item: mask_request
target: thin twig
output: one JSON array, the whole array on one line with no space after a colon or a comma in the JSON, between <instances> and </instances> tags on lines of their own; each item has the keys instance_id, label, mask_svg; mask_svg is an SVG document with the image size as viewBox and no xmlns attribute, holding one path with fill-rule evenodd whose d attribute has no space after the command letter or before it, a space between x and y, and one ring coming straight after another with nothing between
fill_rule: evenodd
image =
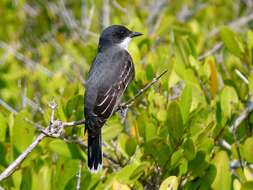
<instances>
[{"instance_id":1,"label":"thin twig","mask_svg":"<svg viewBox=\"0 0 253 190\"><path fill-rule=\"evenodd\" d=\"M18 112L4 101L1 99L0 100L0 105L1 105L6 109L15 115L19 114L18 113Z\"/></svg>"},{"instance_id":2,"label":"thin twig","mask_svg":"<svg viewBox=\"0 0 253 190\"><path fill-rule=\"evenodd\" d=\"M221 146L227 150L231 151L231 146L226 140L222 139L221 138L218 142L220 146Z\"/></svg>"},{"instance_id":3,"label":"thin twig","mask_svg":"<svg viewBox=\"0 0 253 190\"><path fill-rule=\"evenodd\" d=\"M22 54L16 51L16 49L14 48L2 41L0 41L0 48L6 49L6 50L14 55L16 59L22 61L26 66L37 69L43 73L50 77L54 74L53 73L47 69L47 68L36 62L26 57Z\"/></svg>"},{"instance_id":4,"label":"thin twig","mask_svg":"<svg viewBox=\"0 0 253 190\"><path fill-rule=\"evenodd\" d=\"M80 190L81 178L82 167L83 165L82 161L80 161L77 174L77 181L76 190Z\"/></svg>"},{"instance_id":5,"label":"thin twig","mask_svg":"<svg viewBox=\"0 0 253 190\"><path fill-rule=\"evenodd\" d=\"M243 171L243 162L241 158L241 152L240 154L239 144L236 133L237 130L240 125L248 116L253 110L253 102L249 102L246 108L245 109L240 115L234 122L230 128L229 127L229 131L233 134L234 142L237 154L238 154L238 158L239 158L240 165Z\"/></svg>"},{"instance_id":6,"label":"thin twig","mask_svg":"<svg viewBox=\"0 0 253 190\"><path fill-rule=\"evenodd\" d=\"M120 5L116 0L112 0L112 5L119 10L125 14L128 15L128 10Z\"/></svg>"},{"instance_id":7,"label":"thin twig","mask_svg":"<svg viewBox=\"0 0 253 190\"><path fill-rule=\"evenodd\" d=\"M59 0L58 6L56 6L57 10L58 13L63 20L67 27L73 32L78 35L84 40L85 40L86 36L89 35L96 37L98 36L97 34L86 29L87 30L84 30L78 26L81 25L76 21L71 11L67 9L67 7L65 5L65 0ZM91 14L90 16L92 16Z\"/></svg>"},{"instance_id":8,"label":"thin twig","mask_svg":"<svg viewBox=\"0 0 253 190\"><path fill-rule=\"evenodd\" d=\"M213 54L219 50L223 47L223 42L219 42L215 44L212 49L209 50L204 53L198 57L198 60L202 60L206 57Z\"/></svg>"},{"instance_id":9,"label":"thin twig","mask_svg":"<svg viewBox=\"0 0 253 190\"><path fill-rule=\"evenodd\" d=\"M85 119L80 119L82 120L67 122L63 122L62 124L64 127L68 127L80 125L85 124Z\"/></svg>"},{"instance_id":10,"label":"thin twig","mask_svg":"<svg viewBox=\"0 0 253 190\"><path fill-rule=\"evenodd\" d=\"M249 82L248 79L237 69L235 69L236 74L241 78L243 82L245 82L248 86Z\"/></svg>"},{"instance_id":11,"label":"thin twig","mask_svg":"<svg viewBox=\"0 0 253 190\"><path fill-rule=\"evenodd\" d=\"M234 160L230 162L230 168L232 169L236 169L242 166L241 165L241 164L239 160ZM253 170L253 164L248 164L244 163L244 165L245 165L251 169Z\"/></svg>"},{"instance_id":12,"label":"thin twig","mask_svg":"<svg viewBox=\"0 0 253 190\"><path fill-rule=\"evenodd\" d=\"M236 20L229 23L228 26L234 29L234 30L238 31L242 28L240 27L246 24L252 20L253 20L253 13L251 14L247 15L249 16L242 17ZM209 50L198 57L198 60L202 60L206 57L213 54L219 50L223 47L223 42L219 42L215 44L212 49ZM218 27L212 30L212 31L208 33L207 38L213 37L214 36L218 34L221 28L222 27Z\"/></svg>"},{"instance_id":13,"label":"thin twig","mask_svg":"<svg viewBox=\"0 0 253 190\"><path fill-rule=\"evenodd\" d=\"M252 20L253 20L253 13L252 13L248 15L237 19L238 20L235 20L229 23L228 26L234 29L235 30L240 30L241 26L242 26L248 23ZM214 28L212 31L207 34L207 38L210 38L218 34L220 30L223 27L221 26Z\"/></svg>"},{"instance_id":14,"label":"thin twig","mask_svg":"<svg viewBox=\"0 0 253 190\"><path fill-rule=\"evenodd\" d=\"M134 101L145 92L155 83L159 81L158 80L169 70L166 70L163 72L158 76L152 79L152 81L150 82L137 92L136 95L127 101L119 105L119 106L116 110L115 112L121 110L119 109L123 109L131 107Z\"/></svg>"}]
</instances>

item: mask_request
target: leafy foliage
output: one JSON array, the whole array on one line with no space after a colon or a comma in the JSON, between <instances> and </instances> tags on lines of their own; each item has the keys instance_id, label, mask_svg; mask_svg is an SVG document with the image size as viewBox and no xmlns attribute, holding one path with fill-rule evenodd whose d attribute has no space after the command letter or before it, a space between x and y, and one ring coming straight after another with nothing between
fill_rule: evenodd
<instances>
[{"instance_id":1,"label":"leafy foliage","mask_svg":"<svg viewBox=\"0 0 253 190\"><path fill-rule=\"evenodd\" d=\"M99 33L106 24L122 24L145 35L132 41L129 50L135 63L136 72L135 81L130 85L124 97L125 101L131 97L154 77L167 69L167 73L131 106L123 123L118 114L114 114L103 128L103 151L117 163L113 163L106 156L103 161L103 170L96 174L89 173L86 164L86 151L77 144L68 143L60 139L45 138L29 155L22 164L11 176L0 183L4 189L57 189L61 190L76 189L79 166L82 162L80 185L81 189L162 189L228 189L244 190L253 189L252 167L253 161L253 140L252 136L253 114L249 112L240 123L235 134L231 133L231 128L236 120L241 115L252 100L253 88L253 23L250 18L246 23L238 18L247 16L253 10L251 1L234 1L230 0L200 1L189 0L177 1L154 1L148 0L136 1L103 1L99 0L69 1L60 0L44 1L19 1L1 0L0 5L0 166L0 173L10 164L28 147L39 133L28 120L46 126L50 120L50 110L47 104L54 98L58 105L56 118L65 122L83 119L83 97L87 73L95 55ZM84 133L84 126L66 128L66 135L80 138L87 144L87 137ZM109 11L105 4L109 2Z\"/></svg>"}]
</instances>

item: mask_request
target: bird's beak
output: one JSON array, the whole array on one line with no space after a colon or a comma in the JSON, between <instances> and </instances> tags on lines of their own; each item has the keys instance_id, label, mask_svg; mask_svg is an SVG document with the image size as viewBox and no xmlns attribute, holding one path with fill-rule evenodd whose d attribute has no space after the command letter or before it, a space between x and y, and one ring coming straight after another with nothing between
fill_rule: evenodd
<instances>
[{"instance_id":1,"label":"bird's beak","mask_svg":"<svg viewBox=\"0 0 253 190\"><path fill-rule=\"evenodd\" d=\"M130 35L131 38L143 35L142 33L138 32L132 32Z\"/></svg>"}]
</instances>

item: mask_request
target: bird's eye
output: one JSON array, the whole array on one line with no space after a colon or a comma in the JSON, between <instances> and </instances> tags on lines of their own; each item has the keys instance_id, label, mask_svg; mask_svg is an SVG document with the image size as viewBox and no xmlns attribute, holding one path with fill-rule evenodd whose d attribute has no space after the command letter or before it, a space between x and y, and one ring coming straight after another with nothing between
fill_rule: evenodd
<instances>
[{"instance_id":1,"label":"bird's eye","mask_svg":"<svg viewBox=\"0 0 253 190\"><path fill-rule=\"evenodd\" d=\"M125 31L124 30L120 30L120 34L123 35L125 34Z\"/></svg>"}]
</instances>

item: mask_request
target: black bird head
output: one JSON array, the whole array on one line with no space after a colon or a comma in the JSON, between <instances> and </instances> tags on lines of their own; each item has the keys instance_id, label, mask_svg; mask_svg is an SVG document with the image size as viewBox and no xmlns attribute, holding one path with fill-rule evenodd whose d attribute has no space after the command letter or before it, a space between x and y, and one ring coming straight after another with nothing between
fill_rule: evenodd
<instances>
[{"instance_id":1,"label":"black bird head","mask_svg":"<svg viewBox=\"0 0 253 190\"><path fill-rule=\"evenodd\" d=\"M101 49L115 45L117 45L127 50L128 44L131 40L134 37L142 35L141 33L131 31L125 27L121 25L112 25L104 29L100 37L99 42L99 47L100 51Z\"/></svg>"}]
</instances>

